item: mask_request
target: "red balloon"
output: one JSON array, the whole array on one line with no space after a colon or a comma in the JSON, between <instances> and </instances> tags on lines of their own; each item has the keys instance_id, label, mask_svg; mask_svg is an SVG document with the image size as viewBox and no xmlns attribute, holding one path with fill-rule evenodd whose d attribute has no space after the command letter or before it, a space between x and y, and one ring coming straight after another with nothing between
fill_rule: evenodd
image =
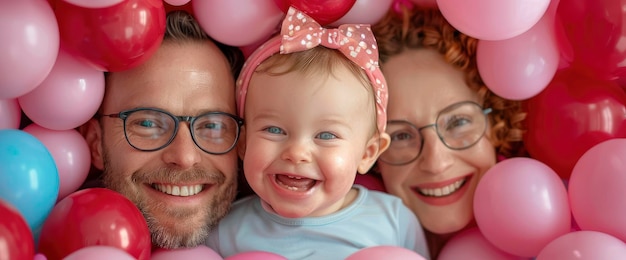
<instances>
[{"instance_id":1,"label":"red balloon","mask_svg":"<svg viewBox=\"0 0 626 260\"><path fill-rule=\"evenodd\" d=\"M132 202L122 195L114 191L103 188L91 188L78 191L69 195L56 204L43 225L40 236L38 250L50 260L61 259L84 247L99 245L116 247L125 251L137 259L146 260L151 257L151 236L146 222L140 211Z\"/></svg>"},{"instance_id":2,"label":"red balloon","mask_svg":"<svg viewBox=\"0 0 626 260\"><path fill-rule=\"evenodd\" d=\"M625 92L626 90L626 66L615 71L614 75L615 76L614 80Z\"/></svg>"},{"instance_id":3,"label":"red balloon","mask_svg":"<svg viewBox=\"0 0 626 260\"><path fill-rule=\"evenodd\" d=\"M594 76L610 80L614 73L626 59L626 53L621 42L626 35L626 15L624 11L626 7L626 0L569 0L560 2L557 9L557 18L563 26L564 34L559 35L561 44L560 49L572 52L572 66L581 69L581 72L587 72Z\"/></svg>"},{"instance_id":4,"label":"red balloon","mask_svg":"<svg viewBox=\"0 0 626 260\"><path fill-rule=\"evenodd\" d=\"M178 6L172 5L166 2L164 2L164 4L165 12L168 13L174 11L180 10L188 12L190 14L194 15L193 8L191 2L191 1L183 5Z\"/></svg>"},{"instance_id":5,"label":"red balloon","mask_svg":"<svg viewBox=\"0 0 626 260\"><path fill-rule=\"evenodd\" d=\"M140 64L149 58L158 48L163 39L165 28L165 9L162 0L128 0L114 6L103 8L86 8L73 5L65 1L57 0L55 12L59 26L61 41L61 46L71 54L84 60L98 69L105 71L119 71L129 69Z\"/></svg>"},{"instance_id":6,"label":"red balloon","mask_svg":"<svg viewBox=\"0 0 626 260\"><path fill-rule=\"evenodd\" d=\"M34 240L30 228L22 216L17 209L7 202L0 199L0 259L33 259L34 255Z\"/></svg>"},{"instance_id":7,"label":"red balloon","mask_svg":"<svg viewBox=\"0 0 626 260\"><path fill-rule=\"evenodd\" d=\"M527 132L524 138L525 144L531 156L549 166L564 179L568 179L577 161L588 149L597 144L610 139L626 137L626 93L613 81L588 77L576 70L570 69L565 69L558 72L552 82L541 93L527 101Z\"/></svg>"},{"instance_id":8,"label":"red balloon","mask_svg":"<svg viewBox=\"0 0 626 260\"><path fill-rule=\"evenodd\" d=\"M352 7L357 0L274 0L277 6L286 14L290 6L292 6L305 13L317 21L321 25L326 25L338 20L346 14Z\"/></svg>"}]
</instances>

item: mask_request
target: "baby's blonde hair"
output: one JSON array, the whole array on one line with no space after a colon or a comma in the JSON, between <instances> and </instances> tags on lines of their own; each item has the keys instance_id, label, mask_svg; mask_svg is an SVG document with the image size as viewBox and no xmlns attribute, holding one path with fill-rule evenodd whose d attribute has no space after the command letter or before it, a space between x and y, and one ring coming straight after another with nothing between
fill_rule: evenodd
<instances>
[{"instance_id":1,"label":"baby's blonde hair","mask_svg":"<svg viewBox=\"0 0 626 260\"><path fill-rule=\"evenodd\" d=\"M310 50L285 54L274 54L257 67L255 73L267 73L268 75L275 76L283 75L292 72L302 72L305 76L318 75L326 75L336 77L334 71L338 66L342 66L348 69L363 85L370 94L370 100L372 107L372 113L374 114L373 127L374 131L377 131L376 124L376 107L375 107L373 87L367 75L360 66L349 60L340 52L336 50L323 47L317 47Z\"/></svg>"}]
</instances>

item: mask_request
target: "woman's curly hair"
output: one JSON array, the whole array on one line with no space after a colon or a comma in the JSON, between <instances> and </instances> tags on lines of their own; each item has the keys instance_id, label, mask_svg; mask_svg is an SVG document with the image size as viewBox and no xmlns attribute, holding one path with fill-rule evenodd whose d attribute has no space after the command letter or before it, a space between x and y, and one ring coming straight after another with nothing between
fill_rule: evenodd
<instances>
[{"instance_id":1,"label":"woman's curly hair","mask_svg":"<svg viewBox=\"0 0 626 260\"><path fill-rule=\"evenodd\" d=\"M523 121L526 116L520 101L508 100L498 96L488 89L480 77L476 63L476 48L478 40L460 32L448 23L437 8L429 7L415 7L413 8L403 8L401 12L397 12L392 9L381 21L373 25L372 28L378 43L381 66L391 57L399 54L408 49L414 49L429 48L438 51L448 63L464 71L468 86L476 92L483 101L483 107L489 107L493 110L489 115L491 126L491 141L495 148L497 153L506 157L526 155L522 140L523 128Z\"/></svg>"}]
</instances>

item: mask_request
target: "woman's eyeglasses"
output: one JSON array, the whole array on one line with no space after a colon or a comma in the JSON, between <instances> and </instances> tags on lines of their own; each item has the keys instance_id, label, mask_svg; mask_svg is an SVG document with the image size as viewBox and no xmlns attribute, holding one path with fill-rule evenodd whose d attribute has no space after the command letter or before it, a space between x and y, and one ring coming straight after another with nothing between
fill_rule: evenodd
<instances>
[{"instance_id":1,"label":"woman's eyeglasses","mask_svg":"<svg viewBox=\"0 0 626 260\"><path fill-rule=\"evenodd\" d=\"M449 148L455 150L461 150L469 148L478 142L484 135L488 125L488 120L487 115L493 110L490 108L484 109L477 103L470 101L466 101L453 104L440 111L434 124L417 127L408 121L398 120L388 121L386 132L390 135L391 139L390 147L380 156L380 160L385 163L393 165L403 165L411 162L418 158L421 153L424 143L424 139L421 131L426 128L434 127L439 139Z\"/></svg>"}]
</instances>

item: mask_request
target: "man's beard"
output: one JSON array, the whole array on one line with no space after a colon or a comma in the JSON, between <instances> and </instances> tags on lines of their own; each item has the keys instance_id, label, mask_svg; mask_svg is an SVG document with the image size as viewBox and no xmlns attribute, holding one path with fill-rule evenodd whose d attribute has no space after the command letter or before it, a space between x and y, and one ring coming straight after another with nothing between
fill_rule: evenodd
<instances>
[{"instance_id":1,"label":"man's beard","mask_svg":"<svg viewBox=\"0 0 626 260\"><path fill-rule=\"evenodd\" d=\"M223 173L217 171L209 172L196 168L186 171L179 171L168 168L162 168L153 172L147 172L140 170L133 172L131 176L123 176L113 168L106 150L103 157L104 167L103 182L106 187L122 194L134 203L143 214L151 234L152 244L157 247L169 249L188 247L194 247L204 243L210 232L228 212L236 194L236 178L227 179ZM209 180L216 185L212 188L221 191L216 193L209 203L201 208L187 209L171 208L159 201L149 200L142 192L141 185L154 182L173 183L206 181ZM154 212L158 212L162 215L168 215L169 222L155 216ZM177 220L172 223L172 219Z\"/></svg>"}]
</instances>

